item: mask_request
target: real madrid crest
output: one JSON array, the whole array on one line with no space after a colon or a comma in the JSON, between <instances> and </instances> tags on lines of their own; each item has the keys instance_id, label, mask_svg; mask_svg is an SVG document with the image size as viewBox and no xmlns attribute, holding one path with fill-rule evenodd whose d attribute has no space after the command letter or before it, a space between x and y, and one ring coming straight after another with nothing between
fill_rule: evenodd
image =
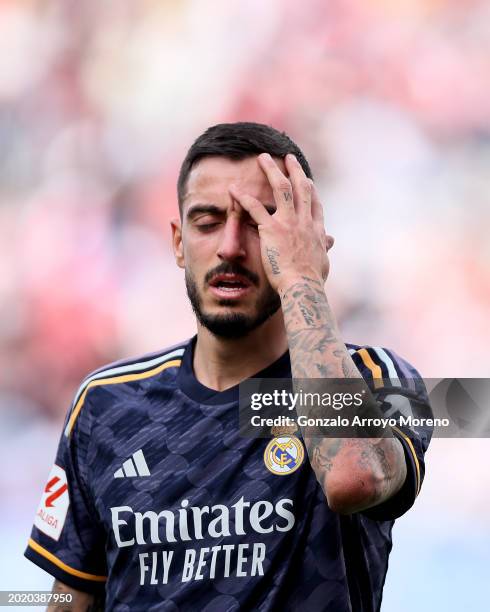
<instances>
[{"instance_id":1,"label":"real madrid crest","mask_svg":"<svg viewBox=\"0 0 490 612\"><path fill-rule=\"evenodd\" d=\"M278 437L273 438L268 444L264 452L264 462L269 471L276 475L287 475L292 473L300 467L304 458L304 450L302 442L294 435L283 434Z\"/></svg>"}]
</instances>

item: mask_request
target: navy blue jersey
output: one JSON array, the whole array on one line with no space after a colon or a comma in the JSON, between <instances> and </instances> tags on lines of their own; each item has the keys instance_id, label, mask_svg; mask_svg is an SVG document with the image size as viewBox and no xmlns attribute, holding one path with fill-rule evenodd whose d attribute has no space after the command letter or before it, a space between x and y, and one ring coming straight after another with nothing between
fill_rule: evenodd
<instances>
[{"instance_id":1,"label":"navy blue jersey","mask_svg":"<svg viewBox=\"0 0 490 612\"><path fill-rule=\"evenodd\" d=\"M379 610L390 550L393 521L414 503L424 476L424 455L430 435L398 428L394 430L405 450L408 474L401 490L387 502L363 512L343 517L331 511L305 455L301 438L281 439L276 444L289 445L297 466L288 473L276 473L268 467L267 451L270 440L240 438L238 422L238 386L219 392L206 388L195 378L192 366L195 339L157 354L108 366L89 376L80 387L68 414L54 465L45 488L25 555L59 580L78 590L105 594L107 610L230 611L235 610L341 612L372 612ZM347 345L353 360L372 388L383 397L383 410L406 410L428 401L416 370L388 350ZM289 354L285 354L256 376L278 378L291 377ZM392 381L380 387L379 378Z\"/></svg>"}]
</instances>

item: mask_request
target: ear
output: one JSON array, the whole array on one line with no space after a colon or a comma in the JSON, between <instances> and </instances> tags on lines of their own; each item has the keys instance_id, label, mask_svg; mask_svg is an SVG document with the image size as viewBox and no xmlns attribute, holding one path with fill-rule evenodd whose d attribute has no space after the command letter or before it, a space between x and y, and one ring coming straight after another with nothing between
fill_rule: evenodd
<instances>
[{"instance_id":1,"label":"ear","mask_svg":"<svg viewBox=\"0 0 490 612\"><path fill-rule=\"evenodd\" d=\"M173 249L175 258L177 264L180 268L184 268L185 266L183 247L182 236L182 231L181 222L180 218L175 218L171 220L172 238Z\"/></svg>"}]
</instances>

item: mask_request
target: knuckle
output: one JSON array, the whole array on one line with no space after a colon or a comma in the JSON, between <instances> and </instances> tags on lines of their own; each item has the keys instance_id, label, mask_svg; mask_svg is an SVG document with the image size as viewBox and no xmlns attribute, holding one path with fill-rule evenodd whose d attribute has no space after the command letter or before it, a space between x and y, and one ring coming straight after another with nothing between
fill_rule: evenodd
<instances>
[{"instance_id":1,"label":"knuckle","mask_svg":"<svg viewBox=\"0 0 490 612\"><path fill-rule=\"evenodd\" d=\"M300 185L301 189L305 192L309 194L311 194L312 190L312 185L308 179L302 179Z\"/></svg>"},{"instance_id":2,"label":"knuckle","mask_svg":"<svg viewBox=\"0 0 490 612\"><path fill-rule=\"evenodd\" d=\"M285 179L280 179L278 182L277 187L279 190L284 191L290 191L291 189L291 184L289 180Z\"/></svg>"}]
</instances>

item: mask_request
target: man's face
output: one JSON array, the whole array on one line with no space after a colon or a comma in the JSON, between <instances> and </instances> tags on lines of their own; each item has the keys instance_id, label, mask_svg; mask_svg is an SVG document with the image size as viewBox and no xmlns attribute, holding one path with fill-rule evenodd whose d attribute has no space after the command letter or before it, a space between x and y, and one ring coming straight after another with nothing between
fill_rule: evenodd
<instances>
[{"instance_id":1,"label":"man's face","mask_svg":"<svg viewBox=\"0 0 490 612\"><path fill-rule=\"evenodd\" d=\"M188 177L186 193L183 203L182 220L172 222L175 255L179 266L185 268L187 292L198 320L214 334L221 337L233 338L242 337L263 323L280 308L280 299L267 280L261 260L259 236L256 225L246 212L232 198L228 188L233 183L242 191L258 199L272 212L275 208L272 190L255 157L237 161L221 157L206 157L195 164ZM285 172L284 163L280 160L281 168Z\"/></svg>"}]
</instances>

